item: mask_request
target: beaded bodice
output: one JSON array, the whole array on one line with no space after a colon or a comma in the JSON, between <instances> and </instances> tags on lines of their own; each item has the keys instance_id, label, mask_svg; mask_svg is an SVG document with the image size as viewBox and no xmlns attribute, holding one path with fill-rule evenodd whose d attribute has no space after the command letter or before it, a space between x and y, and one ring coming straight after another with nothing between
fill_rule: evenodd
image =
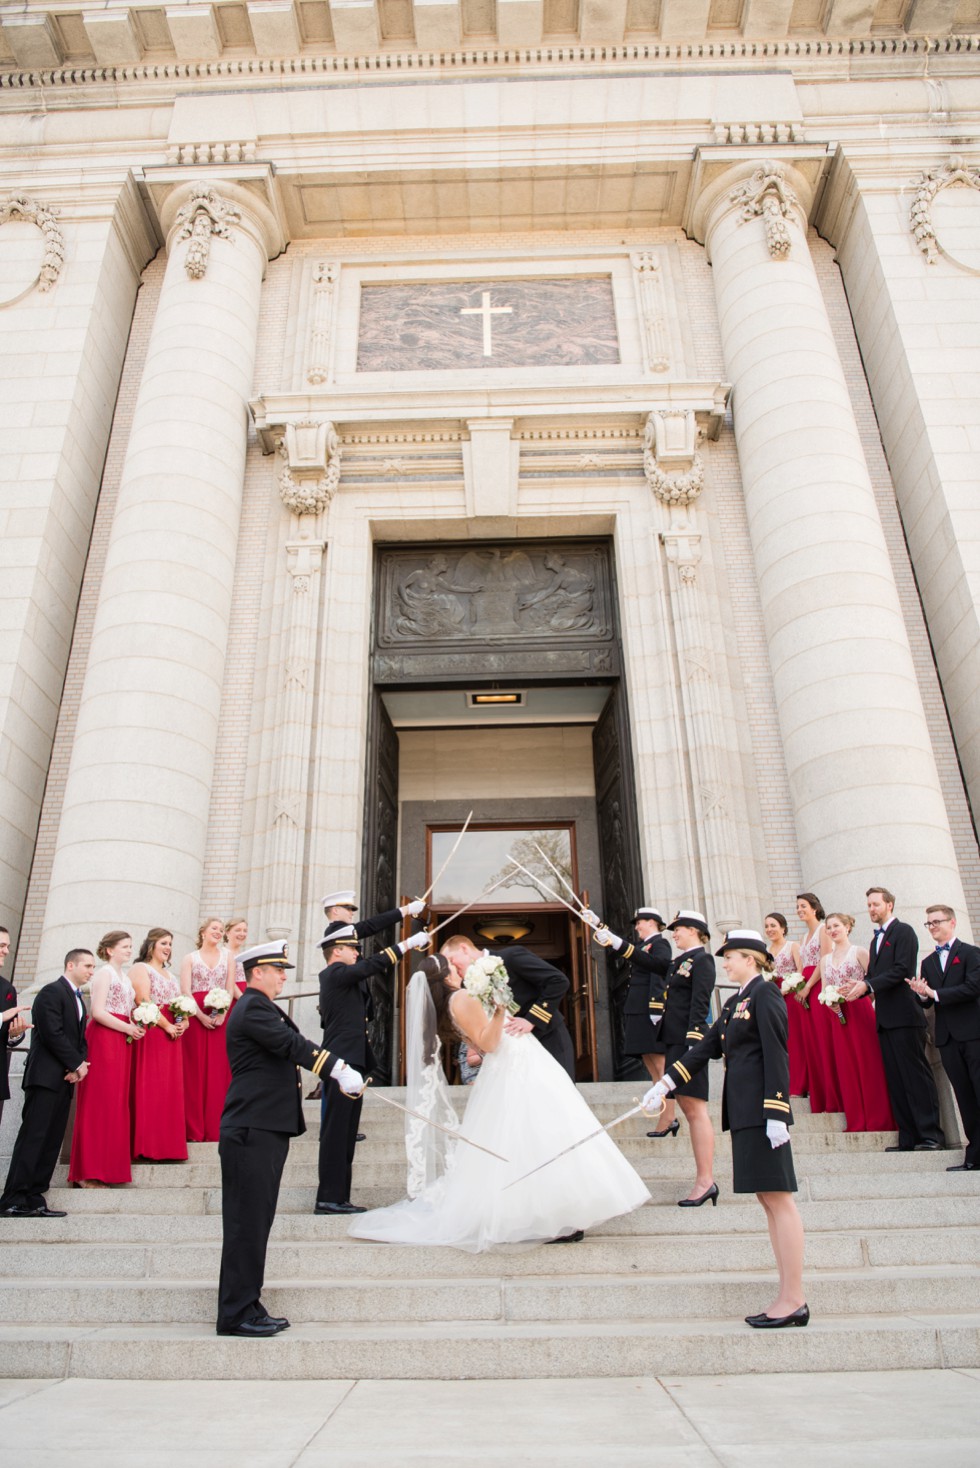
<instances>
[{"instance_id":1,"label":"beaded bodice","mask_svg":"<svg viewBox=\"0 0 980 1468\"><path fill-rule=\"evenodd\" d=\"M823 933L823 925L821 922L811 935L800 943L800 962L803 969L817 965L820 960L820 949Z\"/></svg>"},{"instance_id":2,"label":"beaded bodice","mask_svg":"<svg viewBox=\"0 0 980 1468\"><path fill-rule=\"evenodd\" d=\"M838 966L834 962L834 953L827 955L825 968L824 979L826 983L835 987L845 987L854 982L864 981L865 974L856 956L857 952L855 946L851 944Z\"/></svg>"},{"instance_id":3,"label":"beaded bodice","mask_svg":"<svg viewBox=\"0 0 980 1468\"><path fill-rule=\"evenodd\" d=\"M180 992L180 986L177 977L168 970L162 973L148 964L148 970L150 977L150 1001L161 1007L169 1004Z\"/></svg>"},{"instance_id":4,"label":"beaded bodice","mask_svg":"<svg viewBox=\"0 0 980 1468\"><path fill-rule=\"evenodd\" d=\"M118 971L108 963L100 973L108 972L111 976L106 999L106 1008L109 1013L129 1018L136 1001L134 989L127 975Z\"/></svg>"},{"instance_id":5,"label":"beaded bodice","mask_svg":"<svg viewBox=\"0 0 980 1468\"><path fill-rule=\"evenodd\" d=\"M194 954L191 973L191 985L192 993L205 993L215 989L226 987L227 969L227 953L223 950L217 964L212 969L203 962L200 950Z\"/></svg>"},{"instance_id":6,"label":"beaded bodice","mask_svg":"<svg viewBox=\"0 0 980 1468\"><path fill-rule=\"evenodd\" d=\"M792 952L792 945L787 941L774 960L776 977L781 980L797 971Z\"/></svg>"}]
</instances>

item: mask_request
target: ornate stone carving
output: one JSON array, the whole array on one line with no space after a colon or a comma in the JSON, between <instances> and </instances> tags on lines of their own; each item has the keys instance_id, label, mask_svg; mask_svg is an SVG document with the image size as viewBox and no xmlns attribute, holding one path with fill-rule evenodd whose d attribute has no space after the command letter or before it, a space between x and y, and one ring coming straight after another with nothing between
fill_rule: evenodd
<instances>
[{"instance_id":1,"label":"ornate stone carving","mask_svg":"<svg viewBox=\"0 0 980 1468\"><path fill-rule=\"evenodd\" d=\"M730 196L732 202L740 206L741 218L743 222L762 215L765 227L767 245L772 258L785 258L790 252L791 236L785 221L793 209L800 207L796 192L786 183L783 165L767 160L755 171L750 179L733 190Z\"/></svg>"},{"instance_id":2,"label":"ornate stone carving","mask_svg":"<svg viewBox=\"0 0 980 1468\"><path fill-rule=\"evenodd\" d=\"M312 384L319 385L328 381L330 373L330 353L334 290L339 274L339 265L331 262L320 262L314 267L313 282L312 315L308 351L307 381Z\"/></svg>"},{"instance_id":3,"label":"ornate stone carving","mask_svg":"<svg viewBox=\"0 0 980 1468\"><path fill-rule=\"evenodd\" d=\"M980 191L980 169L966 167L959 155L953 155L946 164L926 172L919 178L918 187L910 211L910 226L916 242L930 264L936 264L940 247L938 243L932 218L932 205L938 193L950 185L959 184Z\"/></svg>"},{"instance_id":4,"label":"ornate stone carving","mask_svg":"<svg viewBox=\"0 0 980 1468\"><path fill-rule=\"evenodd\" d=\"M738 145L745 144L802 143L806 141L804 126L797 122L757 122L753 123L721 123L714 125L714 141L719 144L729 143Z\"/></svg>"},{"instance_id":5,"label":"ornate stone carving","mask_svg":"<svg viewBox=\"0 0 980 1468\"><path fill-rule=\"evenodd\" d=\"M39 272L33 281L16 299L22 299L35 285L41 293L49 291L58 279L64 262L65 249L64 238L53 211L26 194L17 193L9 196L0 205L0 225L12 220L21 219L37 227L43 236L44 252Z\"/></svg>"},{"instance_id":6,"label":"ornate stone carving","mask_svg":"<svg viewBox=\"0 0 980 1468\"><path fill-rule=\"evenodd\" d=\"M637 252L630 256L635 275L646 370L659 373L666 372L670 365L668 334L665 319L665 302L662 270L658 257L651 252Z\"/></svg>"},{"instance_id":7,"label":"ornate stone carving","mask_svg":"<svg viewBox=\"0 0 980 1468\"><path fill-rule=\"evenodd\" d=\"M166 163L170 166L233 163L252 163L256 161L256 140L236 142L221 142L187 143L171 146L167 149Z\"/></svg>"},{"instance_id":8,"label":"ornate stone carving","mask_svg":"<svg viewBox=\"0 0 980 1468\"><path fill-rule=\"evenodd\" d=\"M188 201L179 210L176 217L177 229L175 239L178 243L188 238L191 242L186 253L185 268L190 279L202 279L206 274L212 236L230 238L231 226L239 222L241 217L240 211L221 197L213 187L202 187L195 190Z\"/></svg>"},{"instance_id":9,"label":"ornate stone carving","mask_svg":"<svg viewBox=\"0 0 980 1468\"><path fill-rule=\"evenodd\" d=\"M653 492L665 505L689 505L700 496L704 487L704 462L696 447L700 434L693 411L684 409L653 410L647 417L644 432L643 461L645 475Z\"/></svg>"},{"instance_id":10,"label":"ornate stone carving","mask_svg":"<svg viewBox=\"0 0 980 1468\"><path fill-rule=\"evenodd\" d=\"M319 514L329 506L340 481L342 453L339 437L332 422L311 420L306 422L285 425L282 436L277 439L277 451L281 464L278 480L280 496L284 505L296 514Z\"/></svg>"}]
</instances>

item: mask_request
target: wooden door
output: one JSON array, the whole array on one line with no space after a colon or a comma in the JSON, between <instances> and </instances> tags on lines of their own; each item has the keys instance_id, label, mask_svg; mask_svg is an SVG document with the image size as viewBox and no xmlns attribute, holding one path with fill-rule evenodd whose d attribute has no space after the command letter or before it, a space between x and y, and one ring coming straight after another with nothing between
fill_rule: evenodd
<instances>
[{"instance_id":1,"label":"wooden door","mask_svg":"<svg viewBox=\"0 0 980 1468\"><path fill-rule=\"evenodd\" d=\"M598 1075L595 1004L597 981L596 959L591 938L592 930L585 923L570 918L570 988L566 1002L567 1022L572 1037L575 1055L576 1079L582 1081L595 1081ZM589 906L587 890L582 892L581 899L585 906Z\"/></svg>"}]
</instances>

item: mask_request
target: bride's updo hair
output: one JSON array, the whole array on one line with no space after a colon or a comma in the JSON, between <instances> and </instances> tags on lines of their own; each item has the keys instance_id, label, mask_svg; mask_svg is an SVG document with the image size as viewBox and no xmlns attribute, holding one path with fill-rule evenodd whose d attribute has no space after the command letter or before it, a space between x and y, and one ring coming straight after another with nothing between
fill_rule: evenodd
<instances>
[{"instance_id":1,"label":"bride's updo hair","mask_svg":"<svg viewBox=\"0 0 980 1468\"><path fill-rule=\"evenodd\" d=\"M426 955L419 965L419 970L426 978L436 1011L437 1023L440 1027L446 1015L449 998L453 991L445 981L450 971L447 959L442 954Z\"/></svg>"}]
</instances>

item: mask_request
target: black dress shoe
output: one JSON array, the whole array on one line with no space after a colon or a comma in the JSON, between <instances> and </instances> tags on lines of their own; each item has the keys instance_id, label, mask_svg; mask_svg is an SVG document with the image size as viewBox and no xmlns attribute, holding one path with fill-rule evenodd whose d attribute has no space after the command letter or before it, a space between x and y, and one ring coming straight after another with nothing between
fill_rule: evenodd
<instances>
[{"instance_id":1,"label":"black dress shoe","mask_svg":"<svg viewBox=\"0 0 980 1468\"><path fill-rule=\"evenodd\" d=\"M355 1138L356 1142L362 1142L366 1139L366 1135L362 1132L357 1133Z\"/></svg>"},{"instance_id":2,"label":"black dress shoe","mask_svg":"<svg viewBox=\"0 0 980 1468\"><path fill-rule=\"evenodd\" d=\"M980 1171L980 1167L975 1164L965 1162L957 1165L946 1167L946 1172L973 1171Z\"/></svg>"},{"instance_id":3,"label":"black dress shoe","mask_svg":"<svg viewBox=\"0 0 980 1468\"><path fill-rule=\"evenodd\" d=\"M45 1218L60 1218L67 1217L66 1211L49 1209L46 1205L43 1205L34 1211L34 1216Z\"/></svg>"},{"instance_id":4,"label":"black dress shoe","mask_svg":"<svg viewBox=\"0 0 980 1468\"><path fill-rule=\"evenodd\" d=\"M804 1327L809 1323L810 1315L808 1304L804 1305L790 1314L783 1317L771 1317L764 1313L759 1315L745 1317L746 1323L756 1329L777 1329L791 1327Z\"/></svg>"},{"instance_id":5,"label":"black dress shoe","mask_svg":"<svg viewBox=\"0 0 980 1468\"><path fill-rule=\"evenodd\" d=\"M218 1335L251 1338L270 1338L278 1334L280 1327L272 1322L267 1316L256 1320L248 1320L229 1328L219 1328L215 1331Z\"/></svg>"},{"instance_id":6,"label":"black dress shoe","mask_svg":"<svg viewBox=\"0 0 980 1468\"><path fill-rule=\"evenodd\" d=\"M584 1230L577 1230L570 1234L558 1237L545 1241L547 1245L575 1243L582 1241L584 1237Z\"/></svg>"},{"instance_id":7,"label":"black dress shoe","mask_svg":"<svg viewBox=\"0 0 980 1468\"><path fill-rule=\"evenodd\" d=\"M284 1317L273 1317L267 1314L260 1318L256 1323L273 1325L277 1331L281 1331L290 1327L290 1321Z\"/></svg>"},{"instance_id":8,"label":"black dress shoe","mask_svg":"<svg viewBox=\"0 0 980 1468\"><path fill-rule=\"evenodd\" d=\"M41 1209L25 1205L14 1205L3 1210L3 1216L8 1217L19 1217L24 1218L41 1216Z\"/></svg>"},{"instance_id":9,"label":"black dress shoe","mask_svg":"<svg viewBox=\"0 0 980 1468\"><path fill-rule=\"evenodd\" d=\"M908 1152L915 1149L911 1146L897 1145L892 1145L885 1148L885 1152L891 1153L904 1152Z\"/></svg>"},{"instance_id":10,"label":"black dress shoe","mask_svg":"<svg viewBox=\"0 0 980 1468\"><path fill-rule=\"evenodd\" d=\"M717 1205L717 1201L719 1194L719 1189L717 1183L713 1183L699 1198L679 1200L678 1206L686 1208L697 1207L701 1206L710 1199L713 1207Z\"/></svg>"},{"instance_id":11,"label":"black dress shoe","mask_svg":"<svg viewBox=\"0 0 980 1468\"><path fill-rule=\"evenodd\" d=\"M364 1207L355 1205L348 1201L339 1203L327 1202L317 1202L315 1206L315 1214L322 1215L332 1215L337 1214L341 1215L360 1214L368 1210Z\"/></svg>"},{"instance_id":12,"label":"black dress shoe","mask_svg":"<svg viewBox=\"0 0 980 1468\"><path fill-rule=\"evenodd\" d=\"M916 1144L913 1150L918 1152L925 1151L933 1151L942 1150L942 1144L936 1141L929 1140Z\"/></svg>"},{"instance_id":13,"label":"black dress shoe","mask_svg":"<svg viewBox=\"0 0 980 1468\"><path fill-rule=\"evenodd\" d=\"M647 1137L657 1139L668 1136L672 1137L676 1135L679 1129L679 1120L675 1119L666 1129L647 1132Z\"/></svg>"}]
</instances>

